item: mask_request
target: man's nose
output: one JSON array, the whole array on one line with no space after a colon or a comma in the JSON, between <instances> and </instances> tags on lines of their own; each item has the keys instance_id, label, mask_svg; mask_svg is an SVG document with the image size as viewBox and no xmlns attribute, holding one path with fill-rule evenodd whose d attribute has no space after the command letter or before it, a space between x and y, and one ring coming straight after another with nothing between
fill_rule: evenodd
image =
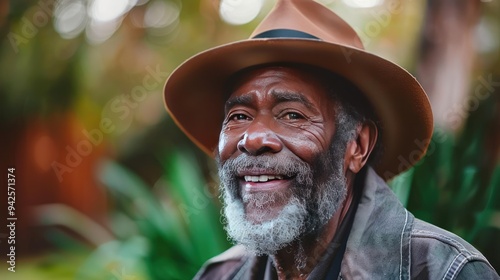
<instances>
[{"instance_id":1,"label":"man's nose","mask_svg":"<svg viewBox=\"0 0 500 280\"><path fill-rule=\"evenodd\" d=\"M261 123L254 123L248 128L243 137L237 144L238 149L242 152L251 155L258 155L266 153L276 153L282 150L283 145L281 141L275 133L265 125Z\"/></svg>"}]
</instances>

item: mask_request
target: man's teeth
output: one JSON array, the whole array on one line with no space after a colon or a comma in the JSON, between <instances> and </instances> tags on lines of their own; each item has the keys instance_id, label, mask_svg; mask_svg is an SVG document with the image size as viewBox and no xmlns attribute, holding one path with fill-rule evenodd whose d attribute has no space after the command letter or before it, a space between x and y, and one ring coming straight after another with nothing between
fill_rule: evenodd
<instances>
[{"instance_id":1,"label":"man's teeth","mask_svg":"<svg viewBox=\"0 0 500 280\"><path fill-rule=\"evenodd\" d=\"M283 176L279 175L274 176L272 175L262 175L258 176L244 176L245 181L248 182L266 182L270 180L275 180L273 179L282 180L283 178Z\"/></svg>"}]
</instances>

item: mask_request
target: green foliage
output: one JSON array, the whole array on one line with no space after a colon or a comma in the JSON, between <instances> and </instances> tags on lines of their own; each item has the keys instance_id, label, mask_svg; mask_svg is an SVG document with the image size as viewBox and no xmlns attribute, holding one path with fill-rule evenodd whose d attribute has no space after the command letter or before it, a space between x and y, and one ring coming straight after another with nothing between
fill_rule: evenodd
<instances>
[{"instance_id":1,"label":"green foliage","mask_svg":"<svg viewBox=\"0 0 500 280\"><path fill-rule=\"evenodd\" d=\"M185 151L176 151L161 159L164 168L165 180L152 188L148 186L138 177L115 162L107 161L100 169L100 179L107 186L116 206L112 221L112 229L117 239L100 246L92 255L80 271L78 278L83 279L149 279L191 279L206 260L228 248L229 244L219 222L219 213L212 200L212 196L206 189L203 177L193 156Z\"/></svg>"},{"instance_id":2,"label":"green foliage","mask_svg":"<svg viewBox=\"0 0 500 280\"><path fill-rule=\"evenodd\" d=\"M411 169L397 177L391 182L391 186L402 202L417 217L455 233L470 242L480 250L496 268L500 269L500 243L497 237L500 233L500 164L496 161L493 170L485 159L488 153L487 136L490 129L489 122L493 119L494 103L487 100L481 107L470 115L461 134L456 137L451 133L437 128L434 133L426 157Z\"/></svg>"}]
</instances>

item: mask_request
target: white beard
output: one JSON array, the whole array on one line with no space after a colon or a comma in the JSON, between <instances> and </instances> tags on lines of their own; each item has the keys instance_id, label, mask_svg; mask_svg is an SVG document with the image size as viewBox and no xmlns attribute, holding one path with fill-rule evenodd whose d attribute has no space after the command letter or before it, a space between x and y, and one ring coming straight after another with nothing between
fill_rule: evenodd
<instances>
[{"instance_id":1,"label":"white beard","mask_svg":"<svg viewBox=\"0 0 500 280\"><path fill-rule=\"evenodd\" d=\"M308 212L304 204L294 197L284 207L276 217L257 224L250 221L246 218L244 206L241 200L229 198L226 193L224 201L226 202L224 209L224 213L227 220L226 230L229 236L239 244L243 245L249 250L258 255L266 254L267 255L272 255L285 246L291 243L306 230L305 227Z\"/></svg>"},{"instance_id":2,"label":"white beard","mask_svg":"<svg viewBox=\"0 0 500 280\"><path fill-rule=\"evenodd\" d=\"M313 184L312 180L304 185L300 186L300 193L294 193L290 190L292 196L287 197L283 194L271 193L263 193L246 195L242 198L238 196L231 190L234 186L220 187L223 191L224 209L223 209L226 220L226 230L230 238L239 244L243 245L249 250L258 255L274 255L281 249L295 241L299 241L303 237L307 235L318 235L331 218L341 206L345 199L348 190L341 166L337 170L333 170L325 182ZM244 204L252 200L262 210L260 214L264 216L263 222L256 223L247 219ZM286 197L286 204L275 217L266 219L266 213L265 208L266 204L278 199L283 199ZM221 175L221 179L227 177Z\"/></svg>"}]
</instances>

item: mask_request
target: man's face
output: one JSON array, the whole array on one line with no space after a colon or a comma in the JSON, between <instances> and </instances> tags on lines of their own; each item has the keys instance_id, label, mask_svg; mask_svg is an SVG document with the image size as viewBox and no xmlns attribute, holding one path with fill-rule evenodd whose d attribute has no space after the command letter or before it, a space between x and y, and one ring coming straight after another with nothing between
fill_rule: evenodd
<instances>
[{"instance_id":1,"label":"man's face","mask_svg":"<svg viewBox=\"0 0 500 280\"><path fill-rule=\"evenodd\" d=\"M335 125L335 103L328 95L322 83L310 73L296 68L273 67L254 70L240 77L226 103L226 113L220 136L217 157L221 182L224 187L225 212L228 232L232 238L259 253L272 254L277 250L307 234L317 233L339 207L344 199L346 191L345 178L343 172L343 149L339 149L334 141Z\"/></svg>"}]
</instances>

